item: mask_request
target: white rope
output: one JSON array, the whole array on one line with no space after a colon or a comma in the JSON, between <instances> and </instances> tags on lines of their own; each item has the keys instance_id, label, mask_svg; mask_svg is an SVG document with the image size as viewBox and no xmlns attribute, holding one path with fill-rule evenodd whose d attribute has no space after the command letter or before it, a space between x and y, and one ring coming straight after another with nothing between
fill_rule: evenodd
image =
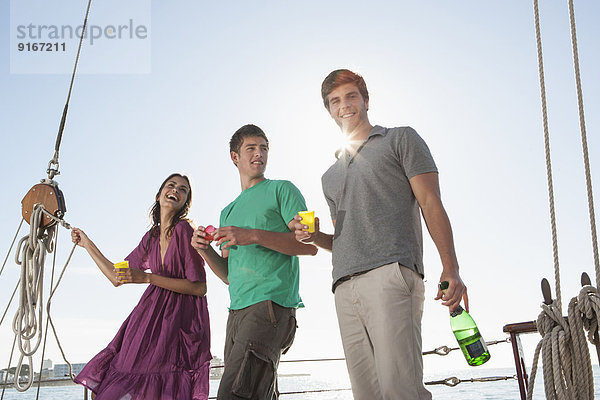
<instances>
[{"instance_id":1,"label":"white rope","mask_svg":"<svg viewBox=\"0 0 600 400\"><path fill-rule=\"evenodd\" d=\"M594 261L596 277L596 286L600 286L600 264L595 217L592 182L587 139L583 99L577 41L575 16L573 0L568 0L573 58L578 104L579 120L584 164L588 202L588 210L590 221L590 226Z\"/></svg>"},{"instance_id":2,"label":"white rope","mask_svg":"<svg viewBox=\"0 0 600 400\"><path fill-rule=\"evenodd\" d=\"M594 391L593 374L589 352L583 328L588 331L588 340L595 345L594 333L600 324L600 297L596 288L588 285L583 287L578 296L571 299L568 309L568 319L563 318L560 310L554 300L551 305L542 304L542 310L537 320L537 328L542 338L535 350L533 365L528 387L527 400L532 399L540 351L542 352L545 391L546 399L553 400L594 400Z\"/></svg>"},{"instance_id":3,"label":"white rope","mask_svg":"<svg viewBox=\"0 0 600 400\"><path fill-rule=\"evenodd\" d=\"M541 35L539 12L538 0L534 0L534 6L535 28L537 49L538 61L538 68L540 84L540 91L542 110L545 149L547 180L549 202L549 207L551 223L551 229L555 278L555 284L557 300L557 306L562 310L559 261L558 245L555 210L553 184L550 147L547 109L546 96L546 92Z\"/></svg>"},{"instance_id":4,"label":"white rope","mask_svg":"<svg viewBox=\"0 0 600 400\"><path fill-rule=\"evenodd\" d=\"M54 251L54 237L56 225L46 228L42 225L45 210L41 204L35 204L30 221L30 233L19 241L15 258L17 264L21 265L20 292L18 308L13 321L13 331L17 340L20 356L15 372L15 378L14 387L19 391L23 392L30 388L33 382L33 355L37 350L41 342L42 336L41 328L43 308L43 289L44 265L46 254ZM29 366L29 375L27 383L22 386L18 378L21 374L25 357ZM31 341L35 339L33 347Z\"/></svg>"},{"instance_id":5,"label":"white rope","mask_svg":"<svg viewBox=\"0 0 600 400\"><path fill-rule=\"evenodd\" d=\"M576 390L573 384L573 350L570 344L571 336L569 328L554 300L550 305L542 304L542 310L537 320L537 328L542 338L536 349L533 368L528 388L527 400L532 398L540 346L542 352L544 381L546 400L574 400L579 398L575 396Z\"/></svg>"},{"instance_id":6,"label":"white rope","mask_svg":"<svg viewBox=\"0 0 600 400\"><path fill-rule=\"evenodd\" d=\"M585 286L580 292L579 296L575 297L570 301L568 311L568 319L573 343L575 376L577 378L574 382L577 389L577 399L593 400L594 396L594 391L593 374L588 345L584 333L584 327L598 326L598 319L600 308L596 289L591 286ZM595 328L590 333L594 332Z\"/></svg>"},{"instance_id":7,"label":"white rope","mask_svg":"<svg viewBox=\"0 0 600 400\"><path fill-rule=\"evenodd\" d=\"M540 341L536 347L533 360L532 370L528 386L527 400L531 400L532 398L535 381L536 376L539 357L540 352L544 341Z\"/></svg>"},{"instance_id":8,"label":"white rope","mask_svg":"<svg viewBox=\"0 0 600 400\"><path fill-rule=\"evenodd\" d=\"M600 324L600 295L597 288L588 285L582 288L577 299L577 310L581 313L584 330L588 331L588 340L593 344L597 344L594 335Z\"/></svg>"},{"instance_id":9,"label":"white rope","mask_svg":"<svg viewBox=\"0 0 600 400\"><path fill-rule=\"evenodd\" d=\"M52 288L51 292L46 305L47 311L47 323L49 323L52 329L55 339L64 361L68 365L69 369L69 376L73 381L75 378L75 374L74 376L72 365L67 359L64 351L61 344L53 321L51 317L51 305L52 299L58 287L61 282L65 272L69 264L73 254L77 245L74 244L64 266L56 283Z\"/></svg>"},{"instance_id":10,"label":"white rope","mask_svg":"<svg viewBox=\"0 0 600 400\"><path fill-rule=\"evenodd\" d=\"M62 347L55 327L51 317L51 305L52 299L62 279L71 259L77 245L74 244L58 279L55 286L54 281L54 277L56 262L56 250L54 253L52 268L50 288L51 288L50 295L46 304L47 315L46 326L44 334L44 342L41 359L39 376L41 377L43 367L43 363L48 335L47 336L49 324L51 326L55 339L64 361L69 366L69 377L74 381L75 377L71 363L67 359L64 351ZM37 389L36 400L40 399L39 398L41 383L41 379L39 379ZM56 240L58 243L58 233L57 231Z\"/></svg>"},{"instance_id":11,"label":"white rope","mask_svg":"<svg viewBox=\"0 0 600 400\"><path fill-rule=\"evenodd\" d=\"M545 393L548 400L593 400L593 379L589 352L583 331L584 325L597 327L598 323L582 321L584 312L580 311L580 304L586 303L581 296L571 299L568 310L568 322L563 319L560 282L560 274L552 177L544 72L538 0L534 0L535 27L542 108L548 186L555 274L556 298L550 305L542 304L542 311L537 320L537 328L542 338L535 351L533 369L528 387L527 400L532 398L540 349L542 353ZM572 0L569 0L569 6L577 83L580 117L583 121L583 114L576 40ZM591 202L591 180L587 155L587 144L585 136L585 126L582 122L582 138L588 186L588 198ZM590 213L597 281L600 275L598 261L593 210L593 206L590 206ZM590 338L596 330L590 331Z\"/></svg>"},{"instance_id":12,"label":"white rope","mask_svg":"<svg viewBox=\"0 0 600 400\"><path fill-rule=\"evenodd\" d=\"M20 288L19 305L13 321L13 329L20 353L19 361L15 370L15 376L14 387L19 391L23 392L29 389L33 383L33 355L38 349L42 341L43 291L44 266L46 254L55 251L57 228L58 223L68 229L72 227L65 221L56 217L44 209L43 205L36 203L30 221L30 233L18 242L16 254L16 263L21 265L21 277L15 289ZM71 364L67 361L50 314L51 300L59 285L72 256L76 246L74 245L55 285L51 282L51 292L46 305L47 311L46 332L43 336L47 337L48 324L50 325L64 360L69 365L70 375L73 380ZM25 357L29 368L29 378L24 386L19 381ZM42 223L45 216L56 221L54 225L44 228ZM52 273L54 276L54 268L56 257L54 257ZM33 347L30 341L37 337Z\"/></svg>"},{"instance_id":13,"label":"white rope","mask_svg":"<svg viewBox=\"0 0 600 400\"><path fill-rule=\"evenodd\" d=\"M587 139L579 59L574 8L573 0L568 0L569 17L573 55L573 60L577 93L579 119L588 201L588 207L593 254L596 278L596 289L588 284L582 288L578 297L572 299L569 305L569 321L571 325L577 324L577 343L575 350L579 350L578 359L584 361L577 366L585 365L586 369L584 382L577 382L583 389L587 384L588 392L586 398L593 399L593 375L588 348L583 333L579 334L584 329L588 331L588 340L598 348L598 330L600 314L600 301L597 288L600 284L600 261L597 236L591 173Z\"/></svg>"}]
</instances>

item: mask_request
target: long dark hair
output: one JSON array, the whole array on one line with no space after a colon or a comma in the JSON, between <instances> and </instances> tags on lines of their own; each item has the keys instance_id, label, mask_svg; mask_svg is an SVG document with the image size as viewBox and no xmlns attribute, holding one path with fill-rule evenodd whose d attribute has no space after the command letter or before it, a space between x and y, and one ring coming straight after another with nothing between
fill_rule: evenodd
<instances>
[{"instance_id":1,"label":"long dark hair","mask_svg":"<svg viewBox=\"0 0 600 400\"><path fill-rule=\"evenodd\" d=\"M150 210L149 214L152 225L150 232L150 237L159 235L160 231L160 225L161 219L159 198L162 191L167 182L174 177L180 177L187 182L189 189L186 200L183 206L171 219L166 231L167 237L171 236L175 227L179 221L184 220L189 221L186 217L190 208L192 200L192 190L189 178L186 176L179 173L173 173L166 178L161 185L155 197L155 201Z\"/></svg>"}]
</instances>

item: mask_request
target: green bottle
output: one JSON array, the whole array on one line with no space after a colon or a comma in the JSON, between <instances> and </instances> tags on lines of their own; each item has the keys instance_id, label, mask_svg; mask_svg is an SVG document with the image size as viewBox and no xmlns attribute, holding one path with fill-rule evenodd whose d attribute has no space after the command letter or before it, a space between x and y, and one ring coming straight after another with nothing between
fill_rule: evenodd
<instances>
[{"instance_id":1,"label":"green bottle","mask_svg":"<svg viewBox=\"0 0 600 400\"><path fill-rule=\"evenodd\" d=\"M450 322L451 328L456 338L466 360L469 365L474 366L482 365L490 359L490 354L485 343L472 317L459 305L454 311L450 313ZM443 293L448 289L449 285L448 281L444 281L439 284L440 288Z\"/></svg>"}]
</instances>

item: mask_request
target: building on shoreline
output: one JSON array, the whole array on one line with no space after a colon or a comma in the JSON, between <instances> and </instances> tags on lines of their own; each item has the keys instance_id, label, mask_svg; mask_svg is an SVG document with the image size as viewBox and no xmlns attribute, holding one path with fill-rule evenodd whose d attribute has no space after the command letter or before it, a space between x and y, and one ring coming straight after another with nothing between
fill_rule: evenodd
<instances>
[{"instance_id":1,"label":"building on shoreline","mask_svg":"<svg viewBox=\"0 0 600 400\"><path fill-rule=\"evenodd\" d=\"M52 360L48 359L42 361L41 380L43 381L64 380L66 377L70 379L69 372L69 368L68 364L57 364L53 366ZM14 382L15 378L16 367L10 367L9 369L0 369L0 384L5 384L10 385ZM20 382L26 382L29 376L29 365L25 364L22 368L20 375ZM71 363L73 375L76 375L85 367L86 363L76 363L72 364ZM34 371L34 382L40 381L40 374Z\"/></svg>"},{"instance_id":2,"label":"building on shoreline","mask_svg":"<svg viewBox=\"0 0 600 400\"><path fill-rule=\"evenodd\" d=\"M223 360L218 357L214 356L210 362L210 371L209 378L212 379L219 379L222 377L223 373Z\"/></svg>"},{"instance_id":3,"label":"building on shoreline","mask_svg":"<svg viewBox=\"0 0 600 400\"><path fill-rule=\"evenodd\" d=\"M55 378L60 378L69 377L69 366L66 364L56 364L54 367L52 376ZM73 375L76 375L85 367L86 363L71 363Z\"/></svg>"},{"instance_id":4,"label":"building on shoreline","mask_svg":"<svg viewBox=\"0 0 600 400\"><path fill-rule=\"evenodd\" d=\"M69 373L69 364L57 364L53 366L51 359L43 360L41 377L42 385L62 385L75 384L71 380ZM214 356L210 363L210 379L221 379L223 372L223 360ZM16 367L12 367L8 369L0 369L0 387L4 387L5 381L7 387L12 386L14 382ZM87 363L71 363L73 376L75 376L81 372ZM21 373L20 382L24 383L27 382L29 375L29 366L24 364ZM40 374L34 371L34 383L40 381Z\"/></svg>"}]
</instances>

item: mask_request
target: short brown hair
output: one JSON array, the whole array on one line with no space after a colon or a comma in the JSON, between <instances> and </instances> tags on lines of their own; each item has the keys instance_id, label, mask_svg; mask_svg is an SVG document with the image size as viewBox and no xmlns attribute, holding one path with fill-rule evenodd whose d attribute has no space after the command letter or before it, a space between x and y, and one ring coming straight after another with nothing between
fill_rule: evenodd
<instances>
[{"instance_id":1,"label":"short brown hair","mask_svg":"<svg viewBox=\"0 0 600 400\"><path fill-rule=\"evenodd\" d=\"M251 124L247 124L238 129L231 138L229 143L231 152L239 153L240 148L243 142L246 137L262 137L266 142L268 148L269 142L267 137L265 133L258 126Z\"/></svg>"},{"instance_id":2,"label":"short brown hair","mask_svg":"<svg viewBox=\"0 0 600 400\"><path fill-rule=\"evenodd\" d=\"M351 83L357 86L358 90L366 103L369 99L369 96L365 81L362 76L347 69L339 69L330 73L325 79L322 84L321 93L325 108L329 111L329 104L328 97L330 93L338 87L345 84Z\"/></svg>"}]
</instances>

